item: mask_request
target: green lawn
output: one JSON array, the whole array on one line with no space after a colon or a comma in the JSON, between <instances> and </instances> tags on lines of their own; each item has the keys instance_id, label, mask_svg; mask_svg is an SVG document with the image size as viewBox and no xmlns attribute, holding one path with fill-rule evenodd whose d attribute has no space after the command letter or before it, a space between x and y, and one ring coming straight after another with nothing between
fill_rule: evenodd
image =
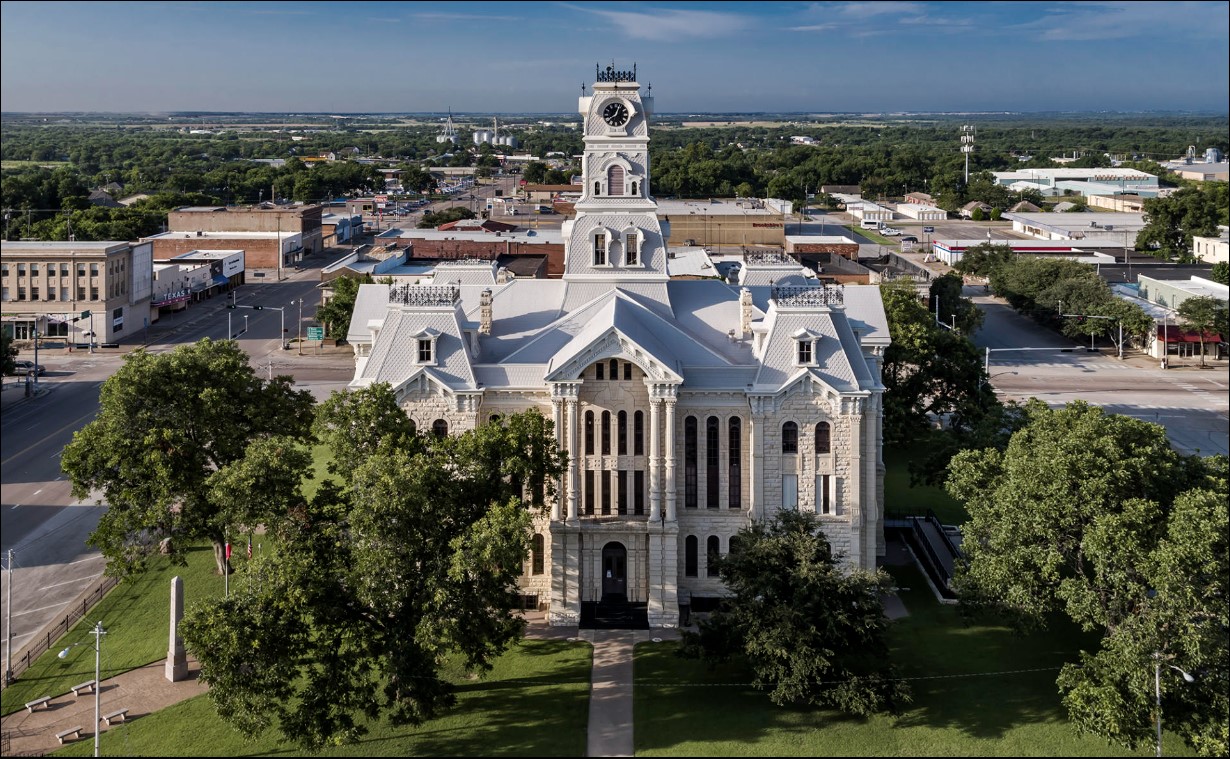
<instances>
[{"instance_id":1,"label":"green lawn","mask_svg":"<svg viewBox=\"0 0 1230 759\"><path fill-rule=\"evenodd\" d=\"M215 573L212 548L203 545L190 548L187 554L188 566L174 566L165 557L156 557L147 572L117 586L12 685L0 697L0 713L8 714L21 708L25 702L44 696L66 694L71 686L94 678L94 655L92 630L96 621L101 621L107 633L102 640L101 671L103 679L125 671L142 666L166 656L169 618L170 579L178 574L184 579L185 609L198 600L223 594L223 578ZM75 646L62 661L55 654L69 644L84 641L85 645ZM238 567L244 562L241 558L232 562Z\"/></svg>"},{"instance_id":2,"label":"green lawn","mask_svg":"<svg viewBox=\"0 0 1230 759\"><path fill-rule=\"evenodd\" d=\"M1132 755L1091 736L1079 737L1066 719L1055 684L1060 664L1075 659L1078 647L1091 642L1069 626L1024 638L1005 628L986 625L965 626L955 609L937 604L914 568L893 569L912 616L893 624L890 639L894 658L913 689L914 701L900 716L852 717L831 710L775 707L763 693L741 684L751 682L748 671L735 663L709 671L703 664L675 657L673 644L641 644L635 650L635 749L638 756L1085 756ZM1180 742L1169 735L1165 748L1167 755L1191 755ZM1151 755L1151 746L1133 755Z\"/></svg>"},{"instance_id":3,"label":"green lawn","mask_svg":"<svg viewBox=\"0 0 1230 759\"><path fill-rule=\"evenodd\" d=\"M963 505L951 497L941 488L925 485L911 486L909 468L911 458L924 455L924 451L913 448L891 448L886 446L882 452L886 469L885 480L885 509L889 512L903 512L922 515L928 507L933 510L944 524L962 524L968 520L968 515Z\"/></svg>"},{"instance_id":4,"label":"green lawn","mask_svg":"<svg viewBox=\"0 0 1230 759\"><path fill-rule=\"evenodd\" d=\"M449 671L450 680L458 684L458 706L448 714L418 727L394 727L383 722L367 723L370 731L357 745L326 749L321 756L581 756L585 754L592 647L587 643L527 639L500 658L487 678L469 681L458 667ZM115 728L101 736L100 754L135 756L222 756L299 755L303 752L279 740L272 732L251 743L218 719L207 696L200 696ZM55 753L62 756L90 756L93 741L82 740Z\"/></svg>"}]
</instances>

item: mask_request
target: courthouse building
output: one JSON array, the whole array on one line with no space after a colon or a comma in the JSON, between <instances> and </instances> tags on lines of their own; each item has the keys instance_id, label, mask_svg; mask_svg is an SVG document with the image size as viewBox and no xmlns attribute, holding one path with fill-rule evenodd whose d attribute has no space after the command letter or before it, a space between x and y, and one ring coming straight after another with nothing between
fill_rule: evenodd
<instances>
[{"instance_id":1,"label":"courthouse building","mask_svg":"<svg viewBox=\"0 0 1230 759\"><path fill-rule=\"evenodd\" d=\"M578 104L584 123L583 187L574 216L563 223L564 271L561 280L499 278L494 264L435 278L435 286L362 285L348 336L357 349L353 388L387 382L419 430L448 435L534 408L553 420L556 437L569 458L556 501L536 519L531 554L520 583L524 593L537 595L552 624L575 625L605 606L630 607L655 627L678 624L681 604L724 595L712 558L727 553L739 529L788 508L816 512L829 540L850 567L873 568L883 552L882 358L890 336L877 287L817 285L781 254L749 256L733 285L719 279L671 280L667 271L669 229L659 220L647 155L653 98L643 95L634 72L606 68Z\"/></svg>"}]
</instances>

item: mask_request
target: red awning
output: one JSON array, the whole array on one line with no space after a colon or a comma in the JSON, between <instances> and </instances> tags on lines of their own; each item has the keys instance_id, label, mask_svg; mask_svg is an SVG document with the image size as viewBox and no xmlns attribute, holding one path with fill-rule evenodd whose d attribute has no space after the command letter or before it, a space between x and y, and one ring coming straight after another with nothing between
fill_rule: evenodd
<instances>
[{"instance_id":1,"label":"red awning","mask_svg":"<svg viewBox=\"0 0 1230 759\"><path fill-rule=\"evenodd\" d=\"M1201 343L1201 335L1196 332L1184 331L1176 327L1159 327L1157 329L1157 341L1169 343ZM1203 336L1203 343L1212 344L1223 342L1219 334L1206 332Z\"/></svg>"}]
</instances>

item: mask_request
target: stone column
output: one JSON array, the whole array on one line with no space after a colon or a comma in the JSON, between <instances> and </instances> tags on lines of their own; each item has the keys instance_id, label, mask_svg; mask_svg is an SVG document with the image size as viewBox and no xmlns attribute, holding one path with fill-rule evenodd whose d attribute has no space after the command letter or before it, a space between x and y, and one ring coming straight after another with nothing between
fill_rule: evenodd
<instances>
[{"instance_id":1,"label":"stone column","mask_svg":"<svg viewBox=\"0 0 1230 759\"><path fill-rule=\"evenodd\" d=\"M757 409L753 408L748 427L749 465L749 519L754 520L763 519L765 514L763 499L765 490L763 453L764 417Z\"/></svg>"},{"instance_id":2,"label":"stone column","mask_svg":"<svg viewBox=\"0 0 1230 759\"><path fill-rule=\"evenodd\" d=\"M165 676L168 681L175 682L185 679L188 674L188 668L185 649L182 639L178 633L178 625L183 616L183 582L181 576L176 576L171 579L169 641L167 658L165 664Z\"/></svg>"},{"instance_id":3,"label":"stone column","mask_svg":"<svg viewBox=\"0 0 1230 759\"><path fill-rule=\"evenodd\" d=\"M677 521L676 506L675 458L675 413L676 399L673 395L674 388L670 388L673 394L665 399L665 428L664 432L665 444L665 492L666 522L673 522Z\"/></svg>"},{"instance_id":4,"label":"stone column","mask_svg":"<svg viewBox=\"0 0 1230 759\"><path fill-rule=\"evenodd\" d=\"M571 392L566 399L567 408L568 446L569 462L568 466L567 507L567 520L574 523L578 517L579 466L578 423L578 416L579 402L577 395L577 389L574 385L567 388Z\"/></svg>"},{"instance_id":5,"label":"stone column","mask_svg":"<svg viewBox=\"0 0 1230 759\"><path fill-rule=\"evenodd\" d=\"M557 396L558 386L553 386L553 396L552 400L553 414L553 426L556 444L560 449L564 448L565 442L563 425L564 421L564 398ZM562 501L565 496L565 475L561 475L556 485L557 492L551 508L551 521L560 521L562 517Z\"/></svg>"},{"instance_id":6,"label":"stone column","mask_svg":"<svg viewBox=\"0 0 1230 759\"><path fill-rule=\"evenodd\" d=\"M849 399L845 404L850 440L851 461L849 466L850 476L847 491L849 498L848 506L852 531L850 545L856 547L849 559L855 561L859 568L869 568L866 563L866 552L864 542L864 531L867 527L862 502L865 490L864 447L864 437L862 407L862 399ZM874 570L874 559L870 569Z\"/></svg>"},{"instance_id":7,"label":"stone column","mask_svg":"<svg viewBox=\"0 0 1230 759\"><path fill-rule=\"evenodd\" d=\"M656 387L651 387L649 431L649 498L650 504L649 519L651 523L660 522L662 514L660 469L662 464L661 453L661 399L656 397Z\"/></svg>"}]
</instances>

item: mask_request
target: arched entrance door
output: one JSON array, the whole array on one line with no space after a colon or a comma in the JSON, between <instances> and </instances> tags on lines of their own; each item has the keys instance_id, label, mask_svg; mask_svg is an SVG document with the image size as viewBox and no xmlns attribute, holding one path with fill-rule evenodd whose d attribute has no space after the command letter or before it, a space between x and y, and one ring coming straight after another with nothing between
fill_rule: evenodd
<instances>
[{"instance_id":1,"label":"arched entrance door","mask_svg":"<svg viewBox=\"0 0 1230 759\"><path fill-rule=\"evenodd\" d=\"M625 547L617 542L612 542L605 545L602 550L602 586L603 600L619 600L626 601L627 597L626 592L627 581L626 572L627 552Z\"/></svg>"}]
</instances>

